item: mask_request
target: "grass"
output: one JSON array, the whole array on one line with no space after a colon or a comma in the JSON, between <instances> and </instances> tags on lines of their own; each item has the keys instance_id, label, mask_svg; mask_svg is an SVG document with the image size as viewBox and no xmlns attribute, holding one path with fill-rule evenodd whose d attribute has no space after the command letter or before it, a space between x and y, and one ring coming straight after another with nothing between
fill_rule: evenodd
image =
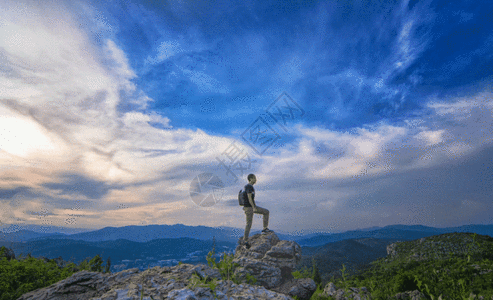
<instances>
[{"instance_id":1,"label":"grass","mask_svg":"<svg viewBox=\"0 0 493 300\"><path fill-rule=\"evenodd\" d=\"M481 296L489 300L493 295L493 271L482 275L471 265L475 264L485 269L493 269L493 262L488 258L479 259L477 253L468 252L465 256L452 257L446 260L430 259L418 262L414 261L409 262L397 259L391 262L380 259L371 263L372 267L368 270L357 273L351 276L346 276L344 263L341 270L342 278L333 278L327 282L321 282L316 270L316 263L311 269L298 270L291 273L296 278L313 278L317 284L317 289L310 300L327 300L336 298L323 296L323 289L328 282L333 282L337 288L342 288L347 292L350 287L367 287L372 299L386 299L390 296L407 291L419 290L430 299L437 300L440 296L444 299L478 299L474 296ZM63 268L59 268L54 261L46 262L33 258L29 254L27 259L21 261L15 260L8 261L4 257L0 262L0 274L9 274L0 278L0 300L14 300L28 292L45 287L71 276L76 265L71 263ZM207 256L208 265L218 270L224 279L232 280L236 284L247 283L256 285L256 279L252 276L247 276L246 282L240 282L234 275L234 270L238 265L232 263L234 255L224 254L220 261L216 262L214 256L215 246ZM214 294L218 279L212 278L201 278L194 274L189 280L187 286L192 289L198 286L209 287ZM101 264L102 260L98 254L88 262L84 260L77 268L83 270L103 272ZM142 286L141 300L145 292Z\"/></svg>"}]
</instances>

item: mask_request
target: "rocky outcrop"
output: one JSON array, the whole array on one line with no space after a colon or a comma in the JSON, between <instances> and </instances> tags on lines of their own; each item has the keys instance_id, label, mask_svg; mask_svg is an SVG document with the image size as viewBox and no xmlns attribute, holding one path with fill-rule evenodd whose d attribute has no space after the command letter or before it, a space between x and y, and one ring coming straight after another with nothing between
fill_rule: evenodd
<instances>
[{"instance_id":1,"label":"rocky outcrop","mask_svg":"<svg viewBox=\"0 0 493 300\"><path fill-rule=\"evenodd\" d=\"M308 300L312 296L316 289L316 283L311 279L294 279L291 274L301 260L301 247L296 242L290 241L280 240L274 232L263 234L257 234L249 238L250 248L248 249L243 245L238 245L235 251L233 262L239 264L235 271L234 275L241 280L247 281L247 274L256 278L258 284L270 290L291 296L296 296L301 300Z\"/></svg>"},{"instance_id":2,"label":"rocky outcrop","mask_svg":"<svg viewBox=\"0 0 493 300\"><path fill-rule=\"evenodd\" d=\"M287 280L292 279L291 271L295 268L297 264L301 259L301 248L297 243L290 241L280 241L276 234L272 232L265 234L257 234L248 239L251 246L249 250L243 245L238 245L235 251L233 262L241 265L236 270L234 275L241 280L246 280L246 275L249 274L257 278L259 284L267 288L273 288L279 286Z\"/></svg>"},{"instance_id":3,"label":"rocky outcrop","mask_svg":"<svg viewBox=\"0 0 493 300\"><path fill-rule=\"evenodd\" d=\"M254 299L293 300L295 295L301 300L309 300L316 289L316 283L311 279L294 279L291 273L301 259L301 248L297 243L290 241L281 241L275 233L253 235L249 241L252 246L248 249L243 245L239 245L236 249L233 262L240 265L234 273L240 281L247 282L247 274L257 279L257 284L236 284L232 281L221 277L219 271L204 264L183 264L171 267L156 267L142 272L135 268L111 274L84 270L78 272L69 277L50 286L26 293L16 300L68 300L75 299L102 300L127 300L140 299L144 300L171 299L186 299L190 300L217 299L231 300L236 299ZM192 285L190 280L195 275L199 278L206 280L206 284L214 280L216 284L214 288ZM9 257L13 257L13 253L9 253Z\"/></svg>"},{"instance_id":4,"label":"rocky outcrop","mask_svg":"<svg viewBox=\"0 0 493 300\"><path fill-rule=\"evenodd\" d=\"M143 296L142 300L185 299L191 300L214 299L226 300L235 299L256 299L293 300L289 296L267 290L266 288L247 284L235 284L230 280L222 280L218 270L209 268L206 264L193 265L189 264L183 264L171 267L157 267L141 272L136 268L131 269L112 274L106 274L98 272L80 271L67 278L47 287L24 294L16 300L77 300L81 299L94 300L139 300ZM200 278L209 278L208 282L214 278L218 280L214 291L207 287L195 287L187 286L194 273Z\"/></svg>"}]
</instances>

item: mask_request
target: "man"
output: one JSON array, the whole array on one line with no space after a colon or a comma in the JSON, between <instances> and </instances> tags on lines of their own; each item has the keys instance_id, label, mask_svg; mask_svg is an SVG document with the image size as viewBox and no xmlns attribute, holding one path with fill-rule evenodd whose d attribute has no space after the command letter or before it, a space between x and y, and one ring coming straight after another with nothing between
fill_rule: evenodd
<instances>
[{"instance_id":1,"label":"man","mask_svg":"<svg viewBox=\"0 0 493 300\"><path fill-rule=\"evenodd\" d=\"M254 213L263 215L263 228L262 233L267 233L272 231L268 229L269 211L267 209L257 206L254 201L255 197L255 190L252 186L257 182L255 174L248 174L247 178L249 182L245 187L245 191L247 198L243 209L246 215L246 224L243 241L248 250L250 248L250 244L248 242L249 233L252 225L253 217Z\"/></svg>"}]
</instances>

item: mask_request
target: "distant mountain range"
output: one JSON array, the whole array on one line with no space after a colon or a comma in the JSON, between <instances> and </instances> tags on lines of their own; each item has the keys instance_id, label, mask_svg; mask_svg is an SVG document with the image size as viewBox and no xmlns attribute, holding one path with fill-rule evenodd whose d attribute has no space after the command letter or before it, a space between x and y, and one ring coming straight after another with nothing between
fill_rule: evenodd
<instances>
[{"instance_id":1,"label":"distant mountain range","mask_svg":"<svg viewBox=\"0 0 493 300\"><path fill-rule=\"evenodd\" d=\"M493 237L493 224L489 225L466 225L458 227L438 228L430 227L419 225L391 225L376 229L363 229L332 234L318 234L314 236L296 240L300 246L308 246L313 247L344 240L355 239L373 238L378 239L389 239L412 240L425 237L447 233L460 232L466 232L475 233L483 235L488 235Z\"/></svg>"},{"instance_id":2,"label":"distant mountain range","mask_svg":"<svg viewBox=\"0 0 493 300\"><path fill-rule=\"evenodd\" d=\"M157 239L184 238L190 238L207 241L215 237L216 241L236 243L239 237L243 236L244 228L222 227L190 226L180 224L173 225L145 225L139 226L135 225L120 227L107 227L97 230L71 234L66 234L58 232L50 233L42 233L31 230L20 230L8 233L0 232L0 244L7 242L18 242L22 243L41 240L48 238L53 239L64 239L81 240L87 242L94 242L109 241L121 239L141 243L147 242ZM438 228L416 225L390 225L383 227L374 227L330 234L324 233L314 233L300 236L283 233L275 231L278 237L283 240L292 240L303 246L315 247L343 240L368 238L387 239L397 239L410 240L427 236L455 232L468 232L493 236L493 224L489 225L466 225L458 227ZM261 231L254 230L250 232L251 236Z\"/></svg>"},{"instance_id":3,"label":"distant mountain range","mask_svg":"<svg viewBox=\"0 0 493 300\"><path fill-rule=\"evenodd\" d=\"M215 228L203 226L176 225L153 225L116 227L106 227L102 229L74 234L54 233L41 233L28 230L21 230L9 233L0 232L0 245L13 249L17 259L21 253L25 256L28 252L34 257L61 258L78 264L86 258L91 258L98 254L105 260L111 256L111 271L116 272L126 269L136 267L143 271L149 266L175 265L180 261L191 263L206 263L206 255L212 248L213 236L216 241L216 253L234 253L239 237L243 235L243 229L227 227ZM493 237L493 225L470 225L446 228L436 228L419 225L392 225L383 227L375 227L331 234L311 234L298 236L275 232L281 240L290 240L295 241L302 246L303 261L302 265L309 265L312 257L323 264L323 270L336 270L343 262L355 269L361 268L370 262L387 255L386 246L392 242L414 240L429 236L455 232L469 232ZM250 236L260 232L251 231Z\"/></svg>"},{"instance_id":4,"label":"distant mountain range","mask_svg":"<svg viewBox=\"0 0 493 300\"><path fill-rule=\"evenodd\" d=\"M176 238L191 238L201 240L212 240L214 236L217 241L236 243L240 237L244 235L244 228L240 229L229 227L224 227L188 226L181 224L173 225L148 225L138 226L134 225L121 227L107 227L97 230L71 234L67 234L58 232L48 233L43 233L39 232L39 228L35 229L38 231L24 229L8 233L0 232L0 242L25 242L42 240L47 238L54 239L63 239L80 240L88 242L97 242L124 239L131 241L140 243L147 242L157 239ZM289 235L276 232L279 238L289 240L296 240L306 238L315 237L319 234L311 234L300 236ZM250 232L250 236L260 232L259 230L254 230Z\"/></svg>"}]
</instances>

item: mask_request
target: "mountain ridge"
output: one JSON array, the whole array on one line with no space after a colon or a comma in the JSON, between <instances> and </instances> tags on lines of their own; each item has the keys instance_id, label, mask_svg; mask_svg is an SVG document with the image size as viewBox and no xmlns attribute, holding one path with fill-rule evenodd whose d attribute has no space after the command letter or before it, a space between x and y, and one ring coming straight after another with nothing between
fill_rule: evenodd
<instances>
[{"instance_id":1,"label":"mountain ridge","mask_svg":"<svg viewBox=\"0 0 493 300\"><path fill-rule=\"evenodd\" d=\"M35 257L59 257L79 263L84 259L93 257L99 254L103 260L110 256L115 267L122 268L137 267L144 269L149 265L174 265L180 260L192 263L206 262L205 256L212 247L212 238L216 240L221 252L232 253L239 238L218 235L203 239L185 237L171 238L154 238L145 230L145 226L134 226L140 233L140 237L133 237L127 232L125 238L114 236L112 240L106 240L100 237L96 242L86 238L94 238L96 232L90 232L86 235L76 235L69 238L63 235L57 235L45 237L38 237L27 241L13 233L11 241L0 241L0 245L13 249L17 255L30 253ZM437 229L419 225L415 226L398 225L364 231L352 231L342 234L320 235L308 238L287 236L278 234L281 239L295 241L302 247L304 260L302 260L304 266L310 266L312 257L317 258L321 252L327 257L326 268L331 270L340 269L340 264L343 263L355 269L365 266L371 261L386 256L386 248L389 243L409 241L436 235L438 231L451 231L453 228ZM180 251L174 252L173 247L177 243L182 244ZM110 233L120 230L114 227L102 232ZM483 231L488 230L488 225L478 228ZM76 258L67 257L67 253L71 253ZM126 249L125 253L119 253L120 249ZM14 240L19 237L21 241ZM25 233L20 231L16 234Z\"/></svg>"},{"instance_id":2,"label":"mountain ridge","mask_svg":"<svg viewBox=\"0 0 493 300\"><path fill-rule=\"evenodd\" d=\"M215 237L217 241L236 242L239 237L243 235L243 229L228 227L189 226L181 224L167 225L157 225L153 224L140 226L136 225L132 225L121 227L107 227L97 230L67 235L63 233L41 233L23 229L21 230L9 233L0 232L0 242L25 242L45 239L46 238L83 240L96 242L109 240L126 239L137 242L147 242L155 239L189 237L201 240L209 240ZM489 225L465 225L458 227L437 228L420 225L404 225L396 224L383 227L374 227L349 231L338 233L313 233L301 236L297 235L277 233L281 239L296 241L301 246L317 246L348 239L379 238L415 238L422 237L421 234L425 234L432 235L455 232L475 232L479 234L493 236L493 224ZM259 232L254 230L252 234Z\"/></svg>"}]
</instances>

